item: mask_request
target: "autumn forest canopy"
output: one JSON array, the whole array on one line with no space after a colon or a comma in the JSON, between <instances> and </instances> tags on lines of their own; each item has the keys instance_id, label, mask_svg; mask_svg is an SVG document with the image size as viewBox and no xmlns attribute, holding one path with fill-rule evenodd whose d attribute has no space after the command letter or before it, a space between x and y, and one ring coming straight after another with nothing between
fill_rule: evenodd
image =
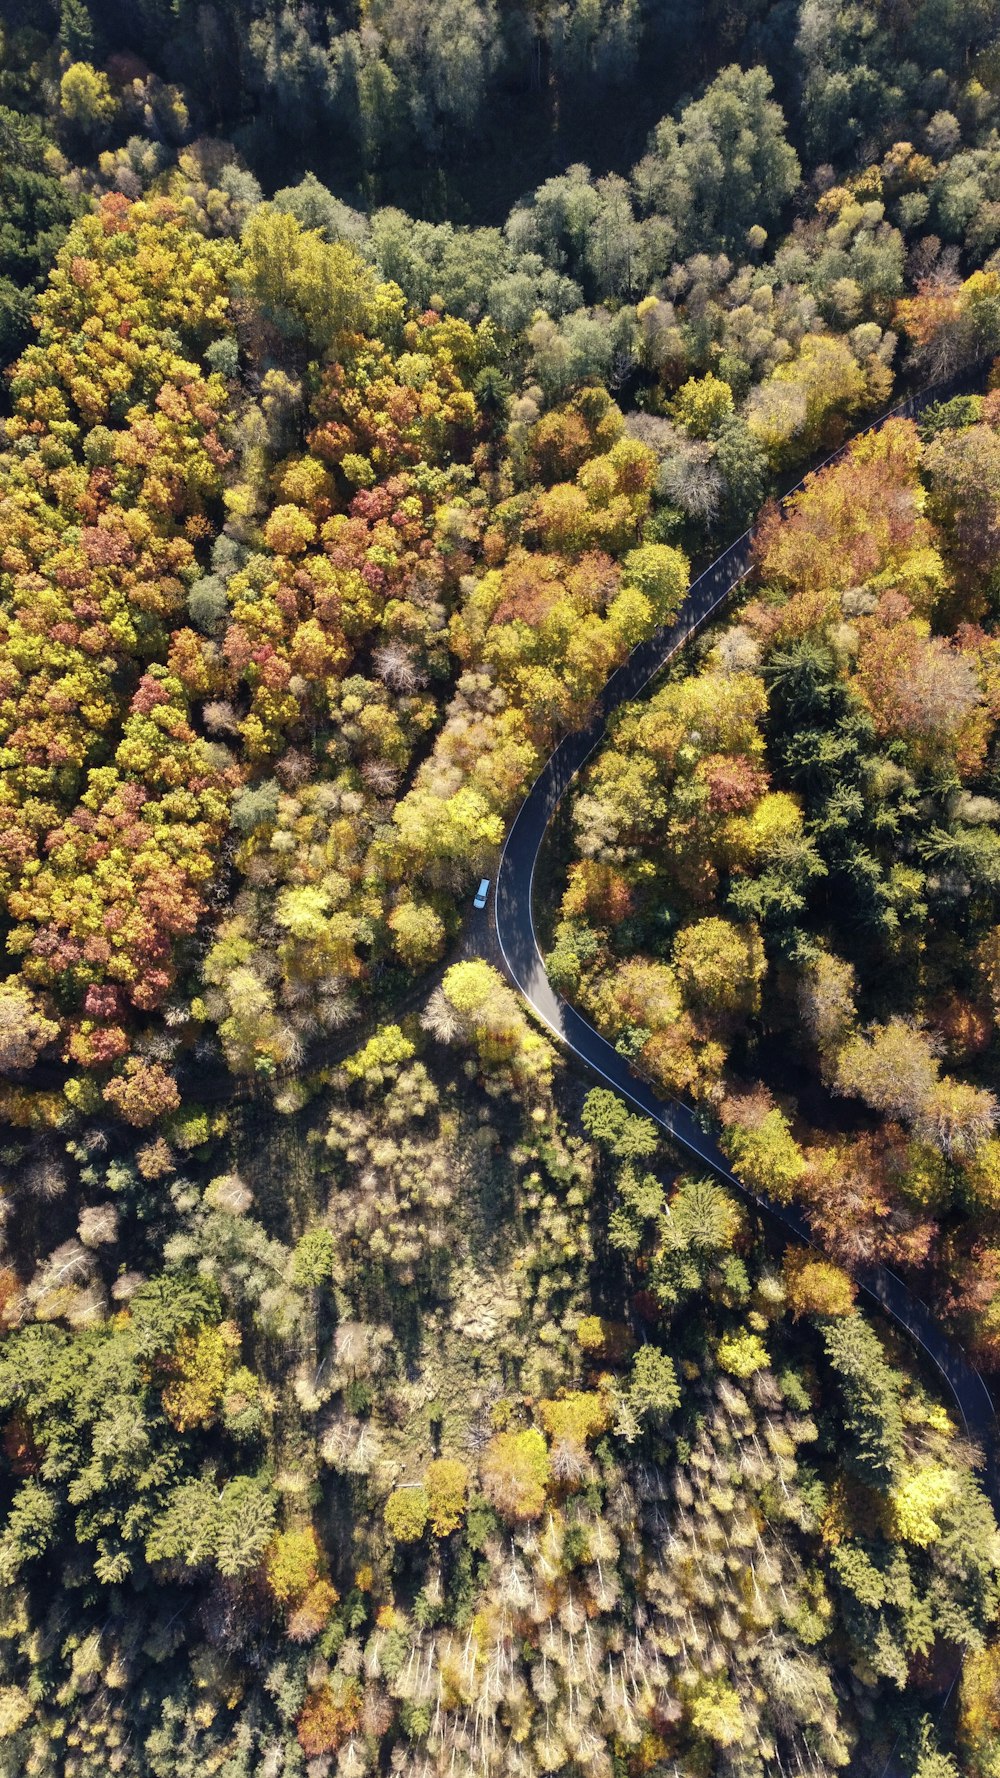
<instances>
[{"instance_id":1,"label":"autumn forest canopy","mask_svg":"<svg viewBox=\"0 0 1000 1778\"><path fill-rule=\"evenodd\" d=\"M1000 20L987 0L742 0L722 8L635 0L375 0L323 8L258 0L5 0L0 47L0 1778L884 1778L1000 1778L1000 1481L942 1377L863 1287L887 1266L1000 1393ZM694 575L752 525L752 570L730 604L609 727L552 824L536 874L535 918L550 980L658 1095L692 1105L748 1192L713 1178L555 1043L507 977L488 909L471 907L527 791L561 737L587 724L609 676L680 611ZM895 402L934 385L920 408L866 431ZM793 1239L756 1200L798 1217Z\"/></svg>"}]
</instances>

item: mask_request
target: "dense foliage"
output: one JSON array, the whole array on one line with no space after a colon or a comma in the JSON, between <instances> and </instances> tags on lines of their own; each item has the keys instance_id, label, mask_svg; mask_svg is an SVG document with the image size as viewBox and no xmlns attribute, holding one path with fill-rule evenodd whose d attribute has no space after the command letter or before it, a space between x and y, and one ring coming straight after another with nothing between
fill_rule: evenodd
<instances>
[{"instance_id":1,"label":"dense foliage","mask_svg":"<svg viewBox=\"0 0 1000 1778\"><path fill-rule=\"evenodd\" d=\"M1000 846L998 820L991 460L998 446L998 397L989 393L932 409L921 428L895 421L807 483L785 519L765 519L757 539L759 585L734 624L714 637L702 665L623 716L576 802L576 843L552 960L558 976L668 1092L693 1094L719 1110L727 1148L742 1175L778 1199L800 1198L827 1252L854 1266L879 1259L936 1270L936 1294L985 1356L994 1346L989 1276L996 1205L995 972ZM812 1090L809 1075L853 1109ZM790 1040L798 1053L799 1071L787 1068Z\"/></svg>"},{"instance_id":2,"label":"dense foliage","mask_svg":"<svg viewBox=\"0 0 1000 1778\"><path fill-rule=\"evenodd\" d=\"M901 1267L988 1369L1000 1362L1000 647L996 632L1000 498L1000 167L998 22L988 5L681 7L377 0L363 7L63 3L5 7L0 43L0 889L0 1203L0 1775L16 1778L363 1778L363 1773L685 1778L883 1772L891 1750L920 1778L1000 1773L1000 1541L980 1462L910 1346L866 1308L858 1279L874 1260ZM540 765L634 646L677 612L691 571L765 509L743 607L613 724L547 865L551 975L660 1090L696 1101L749 1186L804 1209L817 1245L783 1249L730 1190L691 1174L612 1094L580 1088L503 977L469 897ZM858 442L779 513L765 502L887 405L899 386L970 370L967 392ZM962 1662L958 1721L938 1706Z\"/></svg>"}]
</instances>

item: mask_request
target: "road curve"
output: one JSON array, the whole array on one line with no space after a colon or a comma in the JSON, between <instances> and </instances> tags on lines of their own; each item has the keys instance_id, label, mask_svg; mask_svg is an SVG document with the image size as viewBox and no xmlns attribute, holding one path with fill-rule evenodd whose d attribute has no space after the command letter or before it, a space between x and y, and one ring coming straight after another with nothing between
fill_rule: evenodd
<instances>
[{"instance_id":1,"label":"road curve","mask_svg":"<svg viewBox=\"0 0 1000 1778\"><path fill-rule=\"evenodd\" d=\"M543 839L557 808L587 759L601 744L609 717L625 703L636 699L652 680L727 602L751 569L752 535L749 531L728 547L692 584L674 623L640 644L607 681L586 727L565 737L545 763L509 829L497 871L494 924L509 977L545 1024L595 1075L662 1128L691 1159L739 1192L781 1236L814 1244L805 1220L795 1208L779 1206L754 1193L733 1173L719 1145L687 1105L658 1097L605 1038L552 988L546 973L533 918L533 879ZM877 1266L858 1278L863 1291L917 1343L943 1379L964 1429L985 1454L984 1483L1000 1513L996 1413L987 1385L956 1343L944 1334L930 1309L889 1269ZM968 373L910 397L863 431L877 430L890 417L913 417L925 407L975 383ZM847 450L850 441L825 462L833 462Z\"/></svg>"}]
</instances>

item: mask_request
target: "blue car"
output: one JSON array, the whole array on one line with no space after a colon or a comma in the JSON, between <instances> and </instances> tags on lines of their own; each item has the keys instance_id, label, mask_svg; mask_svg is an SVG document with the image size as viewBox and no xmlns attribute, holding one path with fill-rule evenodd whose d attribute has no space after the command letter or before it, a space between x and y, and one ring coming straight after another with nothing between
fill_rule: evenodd
<instances>
[{"instance_id":1,"label":"blue car","mask_svg":"<svg viewBox=\"0 0 1000 1778\"><path fill-rule=\"evenodd\" d=\"M485 908L490 887L490 879L482 879L474 899L474 906L477 910L481 910Z\"/></svg>"}]
</instances>

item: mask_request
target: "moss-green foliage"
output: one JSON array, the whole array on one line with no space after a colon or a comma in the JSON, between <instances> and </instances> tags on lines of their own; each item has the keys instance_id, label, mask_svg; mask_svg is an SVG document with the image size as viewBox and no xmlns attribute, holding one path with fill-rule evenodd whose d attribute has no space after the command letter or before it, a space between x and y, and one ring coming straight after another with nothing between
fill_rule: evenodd
<instances>
[{"instance_id":1,"label":"moss-green foliage","mask_svg":"<svg viewBox=\"0 0 1000 1778\"><path fill-rule=\"evenodd\" d=\"M35 292L50 265L78 206L67 184L58 176L56 147L35 119L0 103L0 254L0 359L7 364L30 336L30 315Z\"/></svg>"}]
</instances>

